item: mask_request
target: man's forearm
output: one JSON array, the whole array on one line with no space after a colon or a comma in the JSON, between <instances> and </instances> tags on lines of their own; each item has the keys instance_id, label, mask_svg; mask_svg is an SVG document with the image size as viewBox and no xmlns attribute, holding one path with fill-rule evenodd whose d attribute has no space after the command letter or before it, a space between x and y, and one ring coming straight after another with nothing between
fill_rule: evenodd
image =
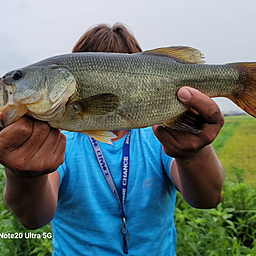
<instances>
[{"instance_id":1,"label":"man's forearm","mask_svg":"<svg viewBox=\"0 0 256 256\"><path fill-rule=\"evenodd\" d=\"M192 158L187 159L177 158L176 161L178 173L178 187L180 188L181 192L188 203L195 207L202 208L210 208L214 207L221 201L222 197L221 191L223 186L224 180L224 172L223 168L216 155L211 145L208 145L201 150Z\"/></svg>"},{"instance_id":2,"label":"man's forearm","mask_svg":"<svg viewBox=\"0 0 256 256\"><path fill-rule=\"evenodd\" d=\"M56 209L57 203L57 199L51 187L51 185L47 175L39 176L40 177L22 178L18 177L13 173L10 170L6 169L6 184L3 195L4 196L4 200L7 205L19 219L24 226L29 229L35 229L40 227L50 222L54 215Z\"/></svg>"}]
</instances>

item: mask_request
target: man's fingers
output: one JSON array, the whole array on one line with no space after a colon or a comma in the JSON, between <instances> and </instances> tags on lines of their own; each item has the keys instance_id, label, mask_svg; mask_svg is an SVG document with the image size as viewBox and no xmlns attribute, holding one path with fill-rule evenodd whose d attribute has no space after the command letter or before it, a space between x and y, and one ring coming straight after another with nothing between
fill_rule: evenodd
<instances>
[{"instance_id":1,"label":"man's fingers","mask_svg":"<svg viewBox=\"0 0 256 256\"><path fill-rule=\"evenodd\" d=\"M178 96L181 102L188 107L190 107L197 111L199 114L205 118L207 122L213 124L224 123L224 119L218 106L211 98L197 90L193 88L189 87L181 87L178 92Z\"/></svg>"},{"instance_id":2,"label":"man's fingers","mask_svg":"<svg viewBox=\"0 0 256 256\"><path fill-rule=\"evenodd\" d=\"M153 129L155 134L161 143L166 154L176 158L194 158L202 148L209 144L215 139L221 128L224 123L224 118L218 106L211 98L197 90L193 88L187 87L182 87L178 92L178 96L182 103L189 108L191 108L198 112L200 116L205 117L206 123L204 128L201 133L195 134L189 133L162 127L160 126L154 126Z\"/></svg>"},{"instance_id":3,"label":"man's fingers","mask_svg":"<svg viewBox=\"0 0 256 256\"><path fill-rule=\"evenodd\" d=\"M14 150L19 147L28 140L32 133L33 121L31 118L25 116L21 118L16 122L4 128L0 133L0 152L1 150L1 145L4 145L5 148L8 152Z\"/></svg>"},{"instance_id":4,"label":"man's fingers","mask_svg":"<svg viewBox=\"0 0 256 256\"><path fill-rule=\"evenodd\" d=\"M23 149L22 147L23 152L27 152L27 156L28 155L31 157L37 153L37 152L43 144L44 142L47 138L50 132L50 127L46 122L42 122L37 120L32 120L34 121L33 126L33 130L31 135L27 141L23 144Z\"/></svg>"},{"instance_id":5,"label":"man's fingers","mask_svg":"<svg viewBox=\"0 0 256 256\"><path fill-rule=\"evenodd\" d=\"M55 159L56 168L55 168L56 170L59 166L59 165L63 164L65 158L66 144L66 136L62 133L60 131L60 137L58 145L56 149L53 154L53 158Z\"/></svg>"},{"instance_id":6,"label":"man's fingers","mask_svg":"<svg viewBox=\"0 0 256 256\"><path fill-rule=\"evenodd\" d=\"M178 152L179 155L180 148L182 150L183 145L181 137L177 136L180 134L185 134L182 132L177 131L167 128L165 128L159 125L154 125L153 128L153 130L156 136L163 146L163 148L166 154L171 156L176 157Z\"/></svg>"},{"instance_id":7,"label":"man's fingers","mask_svg":"<svg viewBox=\"0 0 256 256\"><path fill-rule=\"evenodd\" d=\"M50 157L52 156L58 147L59 145L60 140L62 137L61 132L59 130L55 129L51 129L46 141L45 141L43 145L41 146L40 151L37 152L40 154L42 154L42 152ZM53 143L54 141L54 145Z\"/></svg>"}]
</instances>

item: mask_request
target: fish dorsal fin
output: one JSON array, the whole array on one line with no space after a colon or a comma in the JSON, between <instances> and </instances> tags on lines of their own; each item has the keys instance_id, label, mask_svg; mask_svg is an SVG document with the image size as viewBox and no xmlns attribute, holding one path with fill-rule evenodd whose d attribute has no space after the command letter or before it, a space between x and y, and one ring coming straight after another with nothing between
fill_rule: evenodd
<instances>
[{"instance_id":1,"label":"fish dorsal fin","mask_svg":"<svg viewBox=\"0 0 256 256\"><path fill-rule=\"evenodd\" d=\"M78 100L71 103L71 104L80 117L82 117L86 115L107 115L112 112L116 110L119 106L120 104L120 100L119 96L110 93L106 93L104 94L100 94Z\"/></svg>"},{"instance_id":2,"label":"fish dorsal fin","mask_svg":"<svg viewBox=\"0 0 256 256\"><path fill-rule=\"evenodd\" d=\"M200 51L194 48L185 46L170 46L172 47L168 47L160 48L146 51L142 52L145 54L149 54L153 55L162 56L173 58L177 61L180 62L188 64L202 64L206 62L203 60L204 56Z\"/></svg>"},{"instance_id":3,"label":"fish dorsal fin","mask_svg":"<svg viewBox=\"0 0 256 256\"><path fill-rule=\"evenodd\" d=\"M108 144L113 145L112 141L111 140L111 139L115 139L117 137L113 132L107 131L90 130L86 130L81 132L87 135L92 137L97 140Z\"/></svg>"},{"instance_id":4,"label":"fish dorsal fin","mask_svg":"<svg viewBox=\"0 0 256 256\"><path fill-rule=\"evenodd\" d=\"M194 110L192 109L188 109L188 110L184 112L176 117L165 123L163 125L172 129L173 129L185 132L189 132L195 134L196 134L200 133L203 129L207 121Z\"/></svg>"}]
</instances>

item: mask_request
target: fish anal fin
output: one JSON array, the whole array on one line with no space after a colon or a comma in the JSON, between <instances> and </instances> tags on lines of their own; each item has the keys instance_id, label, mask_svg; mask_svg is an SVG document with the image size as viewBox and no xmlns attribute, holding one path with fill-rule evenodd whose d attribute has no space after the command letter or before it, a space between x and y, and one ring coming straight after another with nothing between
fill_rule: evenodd
<instances>
[{"instance_id":1,"label":"fish anal fin","mask_svg":"<svg viewBox=\"0 0 256 256\"><path fill-rule=\"evenodd\" d=\"M204 56L200 51L194 48L186 46L172 46L170 47L159 48L142 52L145 54L149 54L153 55L162 56L173 58L177 61L180 62L188 64L202 64L206 62L203 60Z\"/></svg>"},{"instance_id":2,"label":"fish anal fin","mask_svg":"<svg viewBox=\"0 0 256 256\"><path fill-rule=\"evenodd\" d=\"M163 125L172 129L173 129L185 132L189 132L195 134L196 134L200 133L203 129L205 125L206 121L204 117L200 116L197 112L192 109L188 109L188 110L177 116L166 123L163 124Z\"/></svg>"},{"instance_id":3,"label":"fish anal fin","mask_svg":"<svg viewBox=\"0 0 256 256\"><path fill-rule=\"evenodd\" d=\"M112 132L108 131L92 130L84 130L86 131L81 131L81 133L83 133L94 138L95 139L101 142L107 143L108 144L113 145L112 141L110 140L116 138L116 135Z\"/></svg>"},{"instance_id":4,"label":"fish anal fin","mask_svg":"<svg viewBox=\"0 0 256 256\"><path fill-rule=\"evenodd\" d=\"M114 112L118 108L120 104L120 100L119 96L110 93L106 93L104 94L100 94L90 97L78 100L71 103L72 107L77 111L79 116L82 117L86 115L108 115L109 113Z\"/></svg>"}]
</instances>

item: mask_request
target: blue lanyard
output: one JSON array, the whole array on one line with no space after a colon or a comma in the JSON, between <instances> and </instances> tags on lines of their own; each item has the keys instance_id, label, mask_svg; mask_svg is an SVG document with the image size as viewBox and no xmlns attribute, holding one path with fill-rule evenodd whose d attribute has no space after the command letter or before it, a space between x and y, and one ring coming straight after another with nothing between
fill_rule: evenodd
<instances>
[{"instance_id":1,"label":"blue lanyard","mask_svg":"<svg viewBox=\"0 0 256 256\"><path fill-rule=\"evenodd\" d=\"M121 200L117 190L117 189L110 171L102 151L99 144L97 140L91 137L89 137L90 141L92 145L98 162L101 170L108 184L120 206L122 211L122 219L123 225L121 229L121 233L123 237L123 249L125 254L128 254L128 247L127 243L130 239L129 231L126 226L126 219L124 207L126 200L128 184L129 173L130 163L130 141L131 131L129 131L126 138L123 146L122 167L121 190Z\"/></svg>"}]
</instances>

